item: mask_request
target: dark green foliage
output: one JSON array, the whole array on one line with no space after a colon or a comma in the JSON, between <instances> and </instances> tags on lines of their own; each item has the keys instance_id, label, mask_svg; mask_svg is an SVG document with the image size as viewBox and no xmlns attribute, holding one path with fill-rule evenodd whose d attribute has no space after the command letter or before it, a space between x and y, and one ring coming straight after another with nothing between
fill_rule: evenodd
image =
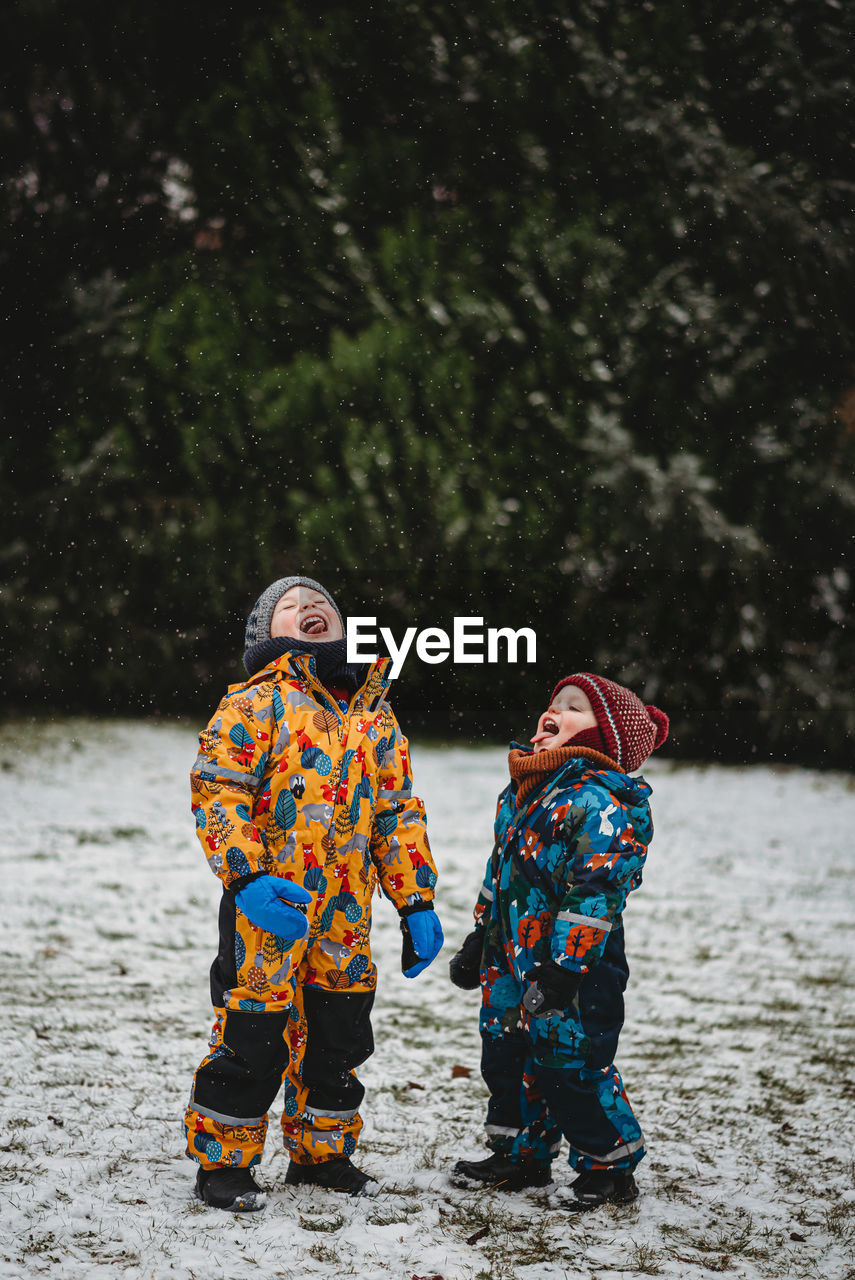
<instances>
[{"instance_id":1,"label":"dark green foliage","mask_svg":"<svg viewBox=\"0 0 855 1280\"><path fill-rule=\"evenodd\" d=\"M279 573L308 569L339 595L345 612L374 613L397 632L481 614L487 625L534 626L539 638L538 666L427 667L410 657L394 701L408 729L470 739L527 736L557 673L591 667L630 684L673 714L673 754L848 764L843 735L854 728L851 538L855 505L852 387L855 328L850 0L816 13L786 0L755 10L738 4L508 3L297 6L280 0L257 14L198 5L63 9L27 0L14 11L1 119L7 237L0 247L6 434L2 447L3 589L11 707L57 700L70 709L208 713L227 680L238 679L244 615L261 588Z\"/></svg>"}]
</instances>

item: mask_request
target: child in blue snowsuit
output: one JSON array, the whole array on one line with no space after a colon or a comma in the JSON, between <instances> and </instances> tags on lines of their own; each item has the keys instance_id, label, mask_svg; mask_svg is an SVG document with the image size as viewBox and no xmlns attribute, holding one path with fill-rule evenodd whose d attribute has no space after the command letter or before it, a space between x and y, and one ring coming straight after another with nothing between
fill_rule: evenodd
<instances>
[{"instance_id":1,"label":"child in blue snowsuit","mask_svg":"<svg viewBox=\"0 0 855 1280\"><path fill-rule=\"evenodd\" d=\"M594 1208L608 1200L626 1204L638 1195L632 1171L644 1154L643 1138L613 1060L624 1015L623 993L628 975L621 918L628 892L639 885L652 829L648 799L651 789L643 778L629 776L667 737L668 717L622 686L592 673L577 673L558 682L528 751L513 744L509 757L511 780L498 799L494 846L475 911L476 926L450 964L451 981L465 989L481 986L482 1073L490 1092L486 1122L487 1144L494 1154L480 1161L461 1160L453 1167L452 1182L461 1186L492 1186L508 1189L549 1184L551 1165L564 1135L570 1146L570 1163L577 1172L568 1206L574 1210Z\"/></svg>"}]
</instances>

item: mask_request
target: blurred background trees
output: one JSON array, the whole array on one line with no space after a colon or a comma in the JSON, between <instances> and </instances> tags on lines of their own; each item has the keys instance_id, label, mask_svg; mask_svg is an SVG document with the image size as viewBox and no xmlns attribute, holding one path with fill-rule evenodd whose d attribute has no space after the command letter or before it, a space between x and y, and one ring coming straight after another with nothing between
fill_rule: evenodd
<instances>
[{"instance_id":1,"label":"blurred background trees","mask_svg":"<svg viewBox=\"0 0 855 1280\"><path fill-rule=\"evenodd\" d=\"M2 604L7 626L5 709L207 715L226 681L239 679L243 620L258 592L279 573L308 570L335 590L345 612L372 613L397 632L473 613L492 626L536 627L537 666L406 666L394 699L409 730L468 741L523 736L558 674L591 667L630 684L673 714L672 755L852 765L844 736L854 728L852 534L855 511L855 292L852 287L854 210L850 0L817 11L783 0L758 10L734 2L644 5L625 0L556 4L498 0L305 7L287 0L221 12L209 5L66 5L20 0L10 18L0 126L5 235L0 243L0 322L3 354Z\"/></svg>"}]
</instances>

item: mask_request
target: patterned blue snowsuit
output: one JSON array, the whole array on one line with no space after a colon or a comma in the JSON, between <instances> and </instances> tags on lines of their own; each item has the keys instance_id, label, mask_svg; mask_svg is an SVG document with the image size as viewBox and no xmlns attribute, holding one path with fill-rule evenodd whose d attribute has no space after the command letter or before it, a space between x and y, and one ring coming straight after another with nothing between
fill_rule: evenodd
<instances>
[{"instance_id":1,"label":"patterned blue snowsuit","mask_svg":"<svg viewBox=\"0 0 855 1280\"><path fill-rule=\"evenodd\" d=\"M525 1164L546 1166L558 1151L562 1133L570 1145L570 1164L576 1169L632 1169L644 1156L642 1134L613 1061L623 1020L623 994L628 974L623 942L622 913L628 892L639 885L652 829L647 782L576 757L549 774L517 810L515 782L498 797L494 847L476 909L476 920L487 925L481 965L482 1073L491 1093L485 1127L490 1148ZM549 959L583 976L576 999L565 1010L534 1016L521 1007L528 970Z\"/></svg>"}]
</instances>

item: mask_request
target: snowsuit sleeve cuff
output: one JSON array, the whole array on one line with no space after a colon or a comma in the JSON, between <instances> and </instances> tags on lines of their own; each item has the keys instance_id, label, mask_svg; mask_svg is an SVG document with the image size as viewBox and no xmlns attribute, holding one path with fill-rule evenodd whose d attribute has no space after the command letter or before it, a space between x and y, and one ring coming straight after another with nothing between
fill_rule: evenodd
<instances>
[{"instance_id":1,"label":"snowsuit sleeve cuff","mask_svg":"<svg viewBox=\"0 0 855 1280\"><path fill-rule=\"evenodd\" d=\"M406 918L417 913L428 910L433 911L434 907L433 900L423 900L422 902L410 904L397 908L400 918Z\"/></svg>"},{"instance_id":2,"label":"snowsuit sleeve cuff","mask_svg":"<svg viewBox=\"0 0 855 1280\"><path fill-rule=\"evenodd\" d=\"M237 894L251 882L267 874L264 870L259 870L248 874L234 878L227 886L228 891L232 893Z\"/></svg>"}]
</instances>

